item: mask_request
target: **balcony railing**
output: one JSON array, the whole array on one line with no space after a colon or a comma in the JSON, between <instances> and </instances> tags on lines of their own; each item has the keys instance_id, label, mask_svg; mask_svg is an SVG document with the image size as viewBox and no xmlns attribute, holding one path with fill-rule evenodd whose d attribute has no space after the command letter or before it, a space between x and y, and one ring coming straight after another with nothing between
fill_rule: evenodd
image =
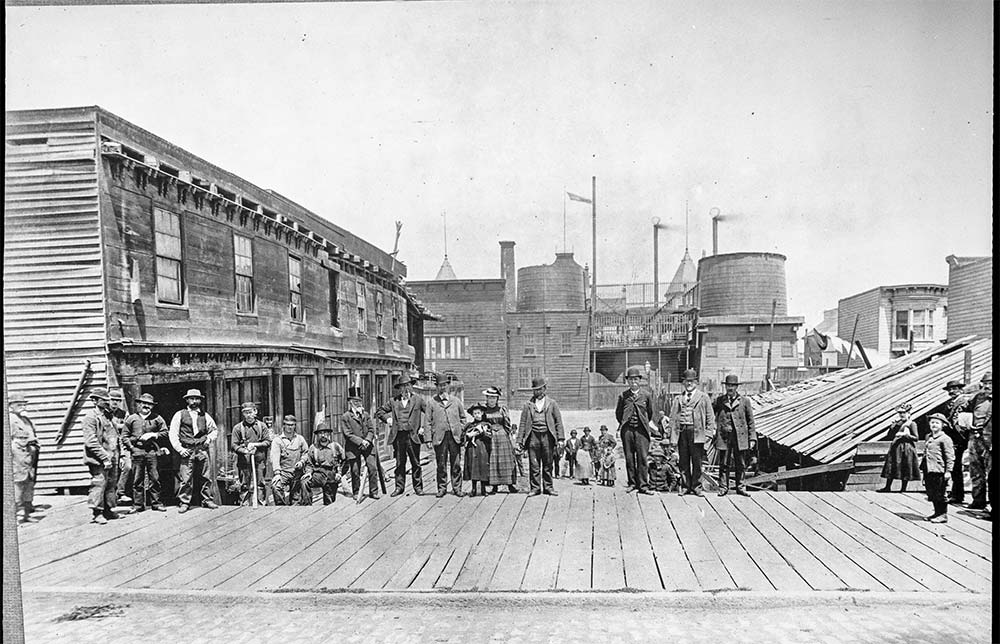
<instances>
[{"instance_id":1,"label":"balcony railing","mask_svg":"<svg viewBox=\"0 0 1000 644\"><path fill-rule=\"evenodd\" d=\"M643 314L625 314L605 312L595 312L594 320L595 348L603 348L649 346L682 345L687 342L694 319L694 313L659 313L655 315Z\"/></svg>"}]
</instances>

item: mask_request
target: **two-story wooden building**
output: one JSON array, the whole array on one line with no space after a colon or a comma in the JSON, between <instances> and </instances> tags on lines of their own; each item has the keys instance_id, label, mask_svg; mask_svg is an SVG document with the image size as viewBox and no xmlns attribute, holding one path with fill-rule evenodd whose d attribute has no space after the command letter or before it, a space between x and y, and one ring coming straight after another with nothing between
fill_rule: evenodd
<instances>
[{"instance_id":1,"label":"two-story wooden building","mask_svg":"<svg viewBox=\"0 0 1000 644\"><path fill-rule=\"evenodd\" d=\"M5 150L4 352L9 390L26 395L42 441L39 488L83 486L89 478L82 460L81 416L91 407L86 394L95 387L121 386L129 404L142 393L151 393L166 420L183 405L183 392L196 387L206 395L206 408L226 431L239 420L240 402L257 401L263 415L295 414L301 433L310 438L314 414L322 410L336 431L349 384L359 383L369 406L389 397L393 380L422 363L424 307L403 286L407 267L379 248L279 194L252 184L98 107L7 112ZM219 440L218 467L228 464L228 440Z\"/></svg>"}]
</instances>

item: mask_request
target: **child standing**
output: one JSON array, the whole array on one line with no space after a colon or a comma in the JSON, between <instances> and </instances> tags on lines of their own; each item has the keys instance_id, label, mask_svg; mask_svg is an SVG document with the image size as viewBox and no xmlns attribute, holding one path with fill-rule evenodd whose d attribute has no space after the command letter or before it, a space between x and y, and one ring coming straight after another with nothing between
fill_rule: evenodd
<instances>
[{"instance_id":1,"label":"child standing","mask_svg":"<svg viewBox=\"0 0 1000 644\"><path fill-rule=\"evenodd\" d=\"M590 479L594 474L594 467L591 453L586 449L581 449L577 451L576 474L580 485L590 485Z\"/></svg>"},{"instance_id":2,"label":"child standing","mask_svg":"<svg viewBox=\"0 0 1000 644\"><path fill-rule=\"evenodd\" d=\"M556 446L553 461L553 478L559 478L562 474L562 470L565 465L564 455L565 457L565 442L563 439L559 439Z\"/></svg>"},{"instance_id":3,"label":"child standing","mask_svg":"<svg viewBox=\"0 0 1000 644\"><path fill-rule=\"evenodd\" d=\"M484 419L485 407L481 404L477 403L468 410L473 415L473 421L466 426L465 431L466 444L465 459L464 479L472 481L472 489L471 496L477 496L477 482L479 486L480 494L487 495L486 487L489 482L490 453L492 432L490 424Z\"/></svg>"},{"instance_id":4,"label":"child standing","mask_svg":"<svg viewBox=\"0 0 1000 644\"><path fill-rule=\"evenodd\" d=\"M606 446L601 460L600 483L607 486L614 486L616 478L616 467L613 447Z\"/></svg>"},{"instance_id":5,"label":"child standing","mask_svg":"<svg viewBox=\"0 0 1000 644\"><path fill-rule=\"evenodd\" d=\"M916 423L910 419L911 404L905 403L897 408L898 418L889 429L889 435L892 441L881 475L886 481L885 486L877 492L889 492L893 481L896 477L901 480L901 487L900 492L905 492L909 480L919 480L920 476L916 452L917 430Z\"/></svg>"},{"instance_id":6,"label":"child standing","mask_svg":"<svg viewBox=\"0 0 1000 644\"><path fill-rule=\"evenodd\" d=\"M929 499L933 502L934 510L933 514L927 517L928 522L943 523L947 522L947 510L948 504L945 496L946 484L946 477L952 470L954 463L954 449L952 439L942 430L949 423L944 415L937 413L928 416L931 434L926 441L924 455L926 471L925 481Z\"/></svg>"}]
</instances>

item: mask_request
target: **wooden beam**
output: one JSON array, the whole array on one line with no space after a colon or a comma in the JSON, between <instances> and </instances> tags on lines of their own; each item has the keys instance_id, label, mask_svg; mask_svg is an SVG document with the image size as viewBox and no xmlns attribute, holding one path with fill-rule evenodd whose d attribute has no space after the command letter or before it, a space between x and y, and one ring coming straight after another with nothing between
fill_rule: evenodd
<instances>
[{"instance_id":1,"label":"wooden beam","mask_svg":"<svg viewBox=\"0 0 1000 644\"><path fill-rule=\"evenodd\" d=\"M850 470L854 469L854 463L850 461L847 462L835 463L796 469L792 470L781 470L777 472L762 474L742 481L748 485L758 485L764 483L774 482L804 477L819 474Z\"/></svg>"}]
</instances>

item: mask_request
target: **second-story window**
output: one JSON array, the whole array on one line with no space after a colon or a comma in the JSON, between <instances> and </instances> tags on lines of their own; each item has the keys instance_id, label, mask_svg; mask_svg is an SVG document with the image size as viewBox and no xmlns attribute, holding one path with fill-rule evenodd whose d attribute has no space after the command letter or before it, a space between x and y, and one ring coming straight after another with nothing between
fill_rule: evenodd
<instances>
[{"instance_id":1,"label":"second-story window","mask_svg":"<svg viewBox=\"0 0 1000 644\"><path fill-rule=\"evenodd\" d=\"M532 356L536 355L536 346L534 334L524 334L522 338L523 356Z\"/></svg>"},{"instance_id":2,"label":"second-story window","mask_svg":"<svg viewBox=\"0 0 1000 644\"><path fill-rule=\"evenodd\" d=\"M330 308L331 326L340 327L339 316L339 272L332 270L328 270L329 286L329 302Z\"/></svg>"},{"instance_id":3,"label":"second-story window","mask_svg":"<svg viewBox=\"0 0 1000 644\"><path fill-rule=\"evenodd\" d=\"M159 208L154 208L154 220L157 288L157 301L172 304L183 304L182 261L182 251L180 219L179 215Z\"/></svg>"},{"instance_id":4,"label":"second-story window","mask_svg":"<svg viewBox=\"0 0 1000 644\"><path fill-rule=\"evenodd\" d=\"M384 337L384 294L381 290L376 290L375 294L375 309L376 331L376 335L380 337Z\"/></svg>"},{"instance_id":5,"label":"second-story window","mask_svg":"<svg viewBox=\"0 0 1000 644\"><path fill-rule=\"evenodd\" d=\"M392 340L399 340L399 328L400 306L400 302L398 298L394 297L392 299Z\"/></svg>"},{"instance_id":6,"label":"second-story window","mask_svg":"<svg viewBox=\"0 0 1000 644\"><path fill-rule=\"evenodd\" d=\"M361 333L367 333L367 327L368 321L366 300L367 296L365 283L359 280L355 282L356 286L356 298L358 330Z\"/></svg>"},{"instance_id":7,"label":"second-story window","mask_svg":"<svg viewBox=\"0 0 1000 644\"><path fill-rule=\"evenodd\" d=\"M301 322L303 318L301 282L301 260L293 256L289 255L288 260L290 318L294 321Z\"/></svg>"},{"instance_id":8,"label":"second-story window","mask_svg":"<svg viewBox=\"0 0 1000 644\"><path fill-rule=\"evenodd\" d=\"M237 313L254 313L255 297L253 279L253 263L252 242L251 238L234 233L234 253L235 273L236 303Z\"/></svg>"}]
</instances>

